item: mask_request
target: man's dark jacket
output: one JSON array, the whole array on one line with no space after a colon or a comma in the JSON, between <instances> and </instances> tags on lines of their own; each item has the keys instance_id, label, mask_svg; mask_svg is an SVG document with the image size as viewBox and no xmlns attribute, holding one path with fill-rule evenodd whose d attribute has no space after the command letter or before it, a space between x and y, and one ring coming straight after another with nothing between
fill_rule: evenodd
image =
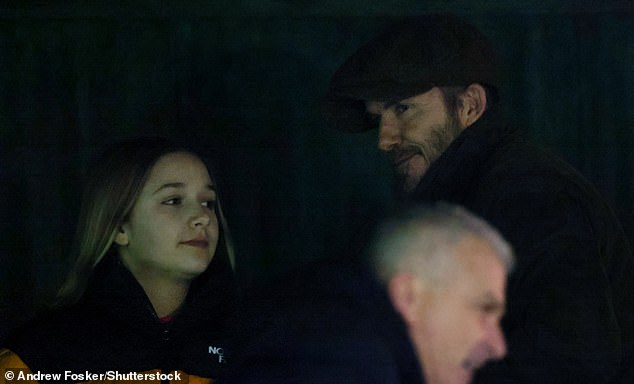
<instances>
[{"instance_id":1,"label":"man's dark jacket","mask_svg":"<svg viewBox=\"0 0 634 384\"><path fill-rule=\"evenodd\" d=\"M383 285L376 281L372 273L364 268L326 260L314 263L291 273L269 287L252 289L243 302L242 323L239 334L243 341L234 358L232 368L222 384L365 384L370 383L393 384L423 384L422 373L403 322L392 306Z\"/></svg>"},{"instance_id":2,"label":"man's dark jacket","mask_svg":"<svg viewBox=\"0 0 634 384\"><path fill-rule=\"evenodd\" d=\"M502 123L496 112L486 112L480 120L465 130L429 169L411 196L416 201L446 201L462 205L484 218L497 228L512 245L517 256L517 264L509 279L507 295L507 313L502 322L509 348L507 359L488 366L475 378L477 383L634 383L633 339L634 327L634 264L627 240L615 215L589 183L573 168L554 156L530 144L519 132Z\"/></svg>"}]
</instances>

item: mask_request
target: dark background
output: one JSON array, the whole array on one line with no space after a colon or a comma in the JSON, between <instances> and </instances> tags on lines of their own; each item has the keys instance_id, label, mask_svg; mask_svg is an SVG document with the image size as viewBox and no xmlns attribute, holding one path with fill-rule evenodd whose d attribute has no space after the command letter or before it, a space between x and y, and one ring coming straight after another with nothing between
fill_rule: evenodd
<instances>
[{"instance_id":1,"label":"dark background","mask_svg":"<svg viewBox=\"0 0 634 384\"><path fill-rule=\"evenodd\" d=\"M356 235L354 228L387 210L392 199L391 173L383 156L375 148L376 132L360 135L343 134L327 128L319 113L319 102L335 69L364 42L393 18L417 13L447 11L463 16L482 29L495 43L507 65L507 79L501 93L510 120L526 129L531 137L560 154L587 176L613 205L632 241L634 232L634 1L442 1L402 0L232 1L130 2L117 6L83 2L33 2L0 6L0 338L46 303L65 274L79 201L81 178L93 154L109 141L136 134L149 133L189 138L205 145L215 161L224 207L237 249L237 272L244 285L270 278L298 263L340 253Z\"/></svg>"}]
</instances>

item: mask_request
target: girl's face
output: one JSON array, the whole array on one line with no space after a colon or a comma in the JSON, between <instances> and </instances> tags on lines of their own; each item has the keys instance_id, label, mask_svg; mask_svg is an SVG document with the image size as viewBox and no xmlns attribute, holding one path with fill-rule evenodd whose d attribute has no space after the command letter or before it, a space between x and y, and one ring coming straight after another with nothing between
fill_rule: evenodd
<instances>
[{"instance_id":1,"label":"girl's face","mask_svg":"<svg viewBox=\"0 0 634 384\"><path fill-rule=\"evenodd\" d=\"M164 155L153 166L127 221L121 227L115 238L123 262L137 279L150 279L191 280L205 271L214 256L219 234L217 217L215 211L216 192L207 168L199 158L186 152L177 152Z\"/></svg>"}]
</instances>

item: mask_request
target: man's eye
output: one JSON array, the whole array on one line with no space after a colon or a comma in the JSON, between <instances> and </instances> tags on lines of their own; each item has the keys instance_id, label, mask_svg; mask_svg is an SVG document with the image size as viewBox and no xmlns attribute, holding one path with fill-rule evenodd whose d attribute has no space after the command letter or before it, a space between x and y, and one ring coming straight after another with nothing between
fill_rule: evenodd
<instances>
[{"instance_id":1,"label":"man's eye","mask_svg":"<svg viewBox=\"0 0 634 384\"><path fill-rule=\"evenodd\" d=\"M180 198L172 198L167 200L166 200L162 202L162 204L169 205L180 205L182 201L182 199Z\"/></svg>"},{"instance_id":2,"label":"man's eye","mask_svg":"<svg viewBox=\"0 0 634 384\"><path fill-rule=\"evenodd\" d=\"M395 113L400 114L404 113L405 112L409 109L409 106L404 104L398 103L393 106Z\"/></svg>"}]
</instances>

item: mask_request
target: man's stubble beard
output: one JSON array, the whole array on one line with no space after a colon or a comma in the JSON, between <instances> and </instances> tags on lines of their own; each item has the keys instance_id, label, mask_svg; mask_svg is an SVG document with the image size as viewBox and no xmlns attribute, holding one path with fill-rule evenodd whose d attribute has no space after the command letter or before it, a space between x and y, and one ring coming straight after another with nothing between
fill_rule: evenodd
<instances>
[{"instance_id":1,"label":"man's stubble beard","mask_svg":"<svg viewBox=\"0 0 634 384\"><path fill-rule=\"evenodd\" d=\"M422 179L432 165L459 135L462 131L456 116L452 115L448 115L447 121L443 124L432 128L427 141L421 143L411 144L404 148L397 149L396 152L411 150L416 147L416 152L423 158L425 165L421 170L412 170L408 169L406 173L400 173L395 169L395 175L397 184L401 192L406 196L412 195L416 190ZM396 157L399 155L392 155Z\"/></svg>"}]
</instances>

